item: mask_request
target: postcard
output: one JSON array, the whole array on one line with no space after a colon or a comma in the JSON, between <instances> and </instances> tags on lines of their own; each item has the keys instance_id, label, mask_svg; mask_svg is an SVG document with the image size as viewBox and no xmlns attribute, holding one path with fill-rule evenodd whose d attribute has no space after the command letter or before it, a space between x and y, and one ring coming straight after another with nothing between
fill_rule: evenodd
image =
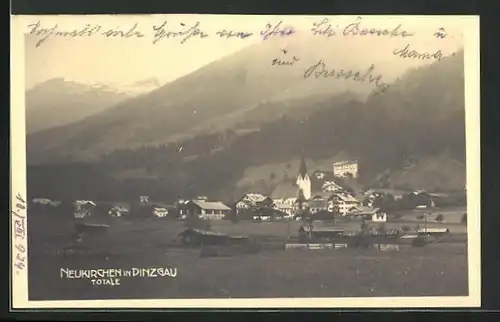
<instances>
[{"instance_id":1,"label":"postcard","mask_svg":"<svg viewBox=\"0 0 500 322\"><path fill-rule=\"evenodd\" d=\"M479 16L333 16L187 15L13 16L11 44L11 250L12 309L63 308L379 308L480 307L480 269Z\"/></svg>"}]
</instances>

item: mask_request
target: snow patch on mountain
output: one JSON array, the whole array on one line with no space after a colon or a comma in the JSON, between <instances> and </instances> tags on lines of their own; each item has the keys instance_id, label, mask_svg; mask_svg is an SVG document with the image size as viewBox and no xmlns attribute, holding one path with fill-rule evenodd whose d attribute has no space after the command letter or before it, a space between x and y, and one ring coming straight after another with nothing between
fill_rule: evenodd
<instances>
[{"instance_id":1,"label":"snow patch on mountain","mask_svg":"<svg viewBox=\"0 0 500 322\"><path fill-rule=\"evenodd\" d=\"M161 85L160 81L156 78L150 78L142 80L131 83L117 83L119 82L111 83L103 83L99 82L95 83L87 83L86 85L94 89L98 89L102 91L122 93L132 96L136 96L148 93L160 87Z\"/></svg>"}]
</instances>

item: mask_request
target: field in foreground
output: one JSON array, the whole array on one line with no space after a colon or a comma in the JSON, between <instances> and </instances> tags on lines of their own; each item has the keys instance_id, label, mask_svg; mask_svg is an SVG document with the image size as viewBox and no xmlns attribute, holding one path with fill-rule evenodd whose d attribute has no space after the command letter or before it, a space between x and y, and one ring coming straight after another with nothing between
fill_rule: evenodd
<instances>
[{"instance_id":1,"label":"field in foreground","mask_svg":"<svg viewBox=\"0 0 500 322\"><path fill-rule=\"evenodd\" d=\"M468 294L467 269L467 251L465 243L433 244L423 248L405 248L398 252L382 252L354 249L314 251L294 250L265 250L256 254L231 257L201 258L199 249L182 249L172 243L182 226L174 222L134 224L123 223L112 226L107 237L93 246L97 253L102 250L114 250L106 257L99 254L68 258L55 255L56 250L64 246L70 231L64 231L64 227L70 227L68 223L55 222L51 226L30 220L29 295L31 300L95 299L200 298L307 297L429 296L463 296ZM79 269L116 268L127 269L152 267L177 268L177 277L121 278L121 286L94 286L87 279L60 279L60 268ZM236 231L240 225L261 234L271 232L273 225L251 224L236 224L225 227ZM282 225L279 230L283 232L281 237L286 236L286 226Z\"/></svg>"}]
</instances>

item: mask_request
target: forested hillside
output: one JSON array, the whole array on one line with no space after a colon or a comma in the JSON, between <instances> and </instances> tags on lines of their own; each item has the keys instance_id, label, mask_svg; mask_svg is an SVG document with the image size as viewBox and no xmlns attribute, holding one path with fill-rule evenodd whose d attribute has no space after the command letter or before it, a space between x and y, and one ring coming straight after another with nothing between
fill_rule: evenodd
<instances>
[{"instance_id":1,"label":"forested hillside","mask_svg":"<svg viewBox=\"0 0 500 322\"><path fill-rule=\"evenodd\" d=\"M393 179L397 184L429 189L461 189L465 183L465 122L463 68L463 51L431 65L407 72L391 85L385 93L369 97L366 102L342 99L337 95L312 104L322 104L311 114L298 117L291 117L284 113L276 120L272 120L259 126L240 124L231 129L198 136L187 141L135 149L115 151L107 154L93 167L98 171L90 174L90 170L60 171L55 167L49 176L43 167L32 167L28 174L30 194L57 198L70 197L75 193L93 198L122 199L144 194L165 200L181 196L202 195L229 200L236 186L248 167L286 162L303 154L308 158L317 159L332 157L342 152L360 161L361 181L374 185L391 185ZM424 175L428 169L440 173L442 168L455 169L439 176ZM456 167L450 168L446 162L452 162ZM47 187L46 180L51 180L49 191ZM448 181L443 175L457 179ZM67 185L73 185L75 189L66 189Z\"/></svg>"}]
</instances>

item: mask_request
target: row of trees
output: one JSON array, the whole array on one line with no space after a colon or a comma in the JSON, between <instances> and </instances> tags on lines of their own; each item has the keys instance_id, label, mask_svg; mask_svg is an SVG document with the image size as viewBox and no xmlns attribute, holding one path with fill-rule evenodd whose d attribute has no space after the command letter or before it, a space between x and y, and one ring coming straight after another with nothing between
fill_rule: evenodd
<instances>
[{"instance_id":1,"label":"row of trees","mask_svg":"<svg viewBox=\"0 0 500 322\"><path fill-rule=\"evenodd\" d=\"M451 196L433 200L428 194L424 193L417 194L411 193L403 195L401 199L396 200L394 196L390 194L382 194L374 199L372 206L375 208L380 208L380 210L388 213L405 210L410 210L414 209L418 206L423 205L430 207L433 205L438 207L453 206L465 206L466 202L466 197L465 193L459 195ZM365 199L364 204L367 205L369 201Z\"/></svg>"}]
</instances>

